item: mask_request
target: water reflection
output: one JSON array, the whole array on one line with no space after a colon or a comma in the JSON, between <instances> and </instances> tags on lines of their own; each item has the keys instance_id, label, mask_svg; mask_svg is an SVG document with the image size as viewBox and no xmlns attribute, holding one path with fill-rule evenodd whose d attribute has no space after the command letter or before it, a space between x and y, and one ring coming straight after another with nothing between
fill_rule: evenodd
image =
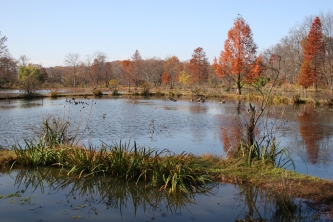
<instances>
[{"instance_id":1,"label":"water reflection","mask_svg":"<svg viewBox=\"0 0 333 222\"><path fill-rule=\"evenodd\" d=\"M106 209L118 209L121 218L123 216L123 209L131 208L135 217L137 211L143 209L145 213L149 212L160 213L159 211L168 212L172 214L179 214L190 205L195 204L195 194L187 194L182 192L172 193L161 191L157 188L153 188L147 184L143 183L137 183L106 177L91 178L86 180L78 179L69 179L60 169L40 168L35 170L27 169L20 169L15 179L14 185L17 189L26 191L32 187L32 193L39 192L44 195L47 187L47 192L54 191L66 194L67 202L71 208L76 207L75 200L83 200L81 206L85 205L93 210L96 215L98 215L97 205L101 204L106 206ZM217 185L212 183L208 190L196 193L196 194L211 196L213 188ZM166 209L159 210L162 204Z\"/></svg>"},{"instance_id":2,"label":"water reflection","mask_svg":"<svg viewBox=\"0 0 333 222\"><path fill-rule=\"evenodd\" d=\"M204 192L199 192L195 194L176 193L170 194L155 188L148 187L143 183L137 184L104 177L96 177L85 180L79 180L67 177L60 169L42 168L33 170L23 169L14 171L9 175L0 175L1 194L5 196L9 193L18 193L23 195L16 198L6 199L0 199L0 206L2 210L2 218L7 221L38 220L48 220L53 217L60 221L80 218L84 221L108 221L112 220L133 221L169 220L176 221L222 221L233 221L237 220L258 221L286 221L299 218L306 220L311 219L315 214L318 219L325 217L312 209L303 200L294 200L280 193L273 193L254 187L242 185L211 184L211 189ZM29 199L29 202L21 203L25 199ZM22 213L29 209L29 213Z\"/></svg>"},{"instance_id":3,"label":"water reflection","mask_svg":"<svg viewBox=\"0 0 333 222\"><path fill-rule=\"evenodd\" d=\"M102 142L109 143L122 141L134 140L142 146L148 146L158 149L168 148L175 152L187 152L196 154L209 153L221 156L229 156L238 145L237 141L245 136L246 102L242 101L228 101L224 104L220 104L218 100L209 99L204 103L191 102L187 99L179 99L176 103L167 99L155 98L146 99L141 97L121 98L115 99L106 97L90 99L76 97L85 103L76 105L66 102L66 98L59 98L55 100L44 99L30 100L11 100L10 104L6 101L0 101L0 146L9 147L16 142L23 142L21 138L29 138L34 136L34 130L39 127L43 119L52 115L57 115L64 119L70 120L72 132L77 132L84 144L91 143L95 146L99 146ZM322 107L320 111L310 106L301 105L297 110L292 106L269 106L267 122L270 126L274 123L273 133L281 147L289 149L296 163L296 171L325 178L332 179L331 171L333 167L332 154L333 112ZM256 131L257 135L265 133L270 127L264 128L266 122L260 122ZM155 132L152 139L151 128L148 123L154 121Z\"/></svg>"},{"instance_id":4,"label":"water reflection","mask_svg":"<svg viewBox=\"0 0 333 222\"><path fill-rule=\"evenodd\" d=\"M323 151L325 150L320 148L325 145L325 143L329 142L329 138L333 135L333 128L330 124L328 126L327 117L324 113L318 113L313 105L301 105L297 107L298 115L297 119L299 123L299 131L301 136L302 136L307 153L308 159L312 165L318 162L320 155L319 155L321 150Z\"/></svg>"}]
</instances>

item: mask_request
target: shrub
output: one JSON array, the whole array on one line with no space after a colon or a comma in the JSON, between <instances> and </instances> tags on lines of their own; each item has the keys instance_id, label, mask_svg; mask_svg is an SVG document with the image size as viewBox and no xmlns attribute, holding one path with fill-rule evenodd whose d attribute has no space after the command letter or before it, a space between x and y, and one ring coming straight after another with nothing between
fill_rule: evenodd
<instances>
[{"instance_id":1,"label":"shrub","mask_svg":"<svg viewBox=\"0 0 333 222\"><path fill-rule=\"evenodd\" d=\"M103 96L103 94L101 90L97 89L96 88L93 92L94 96L98 97Z\"/></svg>"},{"instance_id":2,"label":"shrub","mask_svg":"<svg viewBox=\"0 0 333 222\"><path fill-rule=\"evenodd\" d=\"M51 95L50 93L51 97L52 98L57 98L58 96L58 92L56 91L51 91Z\"/></svg>"}]
</instances>

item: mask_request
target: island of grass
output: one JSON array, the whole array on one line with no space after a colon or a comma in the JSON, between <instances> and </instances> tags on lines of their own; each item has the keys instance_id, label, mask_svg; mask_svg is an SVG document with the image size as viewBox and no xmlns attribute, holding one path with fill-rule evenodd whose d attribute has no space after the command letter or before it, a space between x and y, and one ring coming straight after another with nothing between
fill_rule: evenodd
<instances>
[{"instance_id":1,"label":"island of grass","mask_svg":"<svg viewBox=\"0 0 333 222\"><path fill-rule=\"evenodd\" d=\"M207 183L218 182L237 184L248 184L259 187L287 198L302 198L310 200L318 207L324 205L327 212L333 214L333 181L325 180L316 177L299 174L293 171L287 170L277 167L269 161L255 160L249 165L247 159L239 156L237 157L226 159L208 154L198 156L182 153L178 155L167 150L159 151L138 147L135 143L131 147L129 143L118 143L120 144L107 145L97 148L87 148L76 146L71 146L63 144L55 146L26 146L24 150L18 147L10 150L6 149L0 149L0 165L3 170L9 170L20 167L37 167L41 166L61 168L68 177L85 178L101 175L135 181L146 180L153 186L159 186L162 191L173 192L177 190L184 192L194 192L205 189Z\"/></svg>"}]
</instances>

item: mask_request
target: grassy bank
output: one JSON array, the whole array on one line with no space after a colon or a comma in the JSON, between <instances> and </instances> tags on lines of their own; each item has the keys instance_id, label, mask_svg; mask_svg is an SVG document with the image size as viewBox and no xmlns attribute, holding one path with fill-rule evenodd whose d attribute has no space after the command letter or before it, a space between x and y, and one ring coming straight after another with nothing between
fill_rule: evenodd
<instances>
[{"instance_id":1,"label":"grassy bank","mask_svg":"<svg viewBox=\"0 0 333 222\"><path fill-rule=\"evenodd\" d=\"M86 178L95 175L104 175L136 181L141 180L146 180L150 181L152 186L158 186L162 189L172 191L179 188L185 192L194 191L201 188L204 189L205 182L214 181L238 184L249 184L264 188L274 192L282 193L290 197L294 197L310 199L315 201L319 204L326 204L333 208L333 181L324 180L316 177L299 174L295 172L275 167L271 165L264 165L258 162L249 166L241 159L232 159L226 160L216 156L210 155L206 155L196 156L182 153L178 155L164 151L158 152L141 148L130 147L124 144L122 150L119 145L98 150L92 149L83 149L79 147L59 147L51 150L46 148L41 152L35 152L34 156L31 151L23 150L8 150L4 149L0 151L0 168L9 170L12 167L36 167L40 166L61 167L67 176L82 177Z\"/></svg>"}]
</instances>

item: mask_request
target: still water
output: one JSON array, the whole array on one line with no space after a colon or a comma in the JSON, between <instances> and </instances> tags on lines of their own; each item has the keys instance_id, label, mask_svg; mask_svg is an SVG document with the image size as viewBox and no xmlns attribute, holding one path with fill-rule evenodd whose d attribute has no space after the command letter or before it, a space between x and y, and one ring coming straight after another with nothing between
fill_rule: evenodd
<instances>
[{"instance_id":1,"label":"still water","mask_svg":"<svg viewBox=\"0 0 333 222\"><path fill-rule=\"evenodd\" d=\"M76 180L63 176L60 169L44 168L31 170L27 169L14 170L7 174L0 174L0 203L1 221L11 222L22 221L72 221L76 219L80 221L176 221L182 222L187 221L234 221L238 220L259 221L311 221L315 219L329 220L328 215L317 213L312 209L310 204L301 200L294 200L284 199L282 194L275 195L256 188L242 185L218 184L212 184L211 189L194 194L177 193L171 194L161 191L157 188L148 187L141 183L137 184L104 177Z\"/></svg>"},{"instance_id":2,"label":"still water","mask_svg":"<svg viewBox=\"0 0 333 222\"><path fill-rule=\"evenodd\" d=\"M178 99L177 103L164 98L154 98L146 99L139 97L129 97L111 98L106 97L98 99L92 99L76 98L77 106L71 98L61 98L54 100L49 99L0 101L0 147L9 147L15 143L22 143L22 138L32 138L40 127L44 119L54 116L71 123L71 136L84 144L98 146L102 143L108 143L136 141L138 145L160 149L166 148L176 152L185 152L197 154L208 153L221 156L225 158L232 153L232 148L237 146L236 142L244 134L245 124L248 118L246 110L247 103L238 101L230 101L220 104L218 100L208 100L204 103L192 102L188 99ZM311 105L301 105L297 107L281 105L269 107L267 115L263 115L256 131L257 135L269 134L276 136L280 149L284 147L288 149L295 163L297 172L333 180L333 162L332 158L333 148L333 111L326 107L315 107Z\"/></svg>"},{"instance_id":3,"label":"still water","mask_svg":"<svg viewBox=\"0 0 333 222\"><path fill-rule=\"evenodd\" d=\"M57 169L41 168L32 170L22 169L0 174L0 204L1 220L8 221L71 221L77 219L81 221L208 221L234 221L238 219L265 219L269 221L281 221L286 218L292 218L298 221L310 221L314 219L331 220L324 214L317 214L305 200L298 199L290 200L254 187L240 185L220 184L212 184L210 190L191 195L182 193L173 195L151 188L147 189L145 184L137 184L101 177L84 180L74 180L65 176ZM105 98L97 99L76 98L76 106L71 98L28 100L0 101L0 147L9 147L15 143L23 143L22 138L30 138L35 136L46 118L55 117L71 123L71 137L86 145L99 146L102 142L109 143L135 141L141 146L148 146L157 149L169 149L175 152L186 152L195 154L210 153L224 157L228 156L244 132L244 124L247 120L246 103L237 101L230 101L220 104L218 100L208 100L204 103L192 102L188 99L178 99L177 103L164 98L152 98L148 99L131 97ZM255 133L259 136L268 133L275 136L281 148L286 147L290 152L296 164L296 171L332 180L332 151L333 113L329 108L304 105L297 107L283 105L270 107L259 123ZM284 209L285 206L292 206L292 209Z\"/></svg>"}]
</instances>

